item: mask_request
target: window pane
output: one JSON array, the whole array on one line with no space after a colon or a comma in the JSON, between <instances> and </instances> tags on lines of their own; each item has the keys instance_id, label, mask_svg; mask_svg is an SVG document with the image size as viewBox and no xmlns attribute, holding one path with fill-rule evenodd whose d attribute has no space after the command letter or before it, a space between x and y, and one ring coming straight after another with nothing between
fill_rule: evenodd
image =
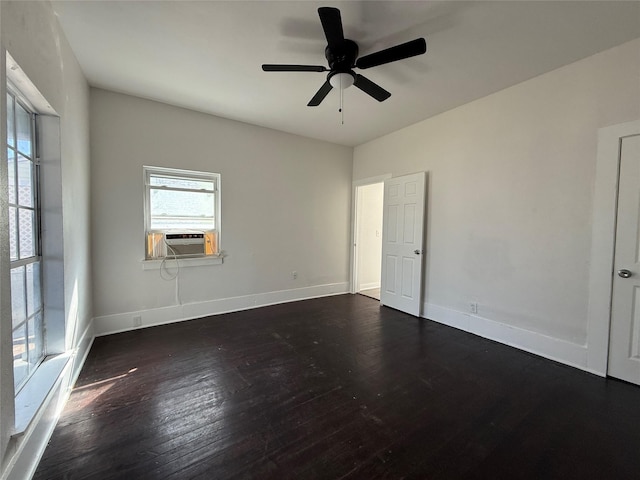
<instances>
[{"instance_id":1,"label":"window pane","mask_svg":"<svg viewBox=\"0 0 640 480\"><path fill-rule=\"evenodd\" d=\"M35 219L34 211L26 209L18 209L19 217L19 257L22 259L34 256L35 254L35 244L34 237L35 231L34 227Z\"/></svg>"},{"instance_id":2,"label":"window pane","mask_svg":"<svg viewBox=\"0 0 640 480\"><path fill-rule=\"evenodd\" d=\"M18 256L17 249L17 230L16 221L17 209L14 207L9 207L9 226L10 248L10 260L17 260Z\"/></svg>"},{"instance_id":3,"label":"window pane","mask_svg":"<svg viewBox=\"0 0 640 480\"><path fill-rule=\"evenodd\" d=\"M16 168L15 163L15 152L11 149L7 149L8 165L8 193L9 203L16 204L16 187L15 172Z\"/></svg>"},{"instance_id":4,"label":"window pane","mask_svg":"<svg viewBox=\"0 0 640 480\"><path fill-rule=\"evenodd\" d=\"M42 316L39 314L29 320L27 329L28 335L28 358L31 372L37 366L44 355L44 348L42 340L43 339Z\"/></svg>"},{"instance_id":5,"label":"window pane","mask_svg":"<svg viewBox=\"0 0 640 480\"><path fill-rule=\"evenodd\" d=\"M159 190L151 189L150 194L151 222L151 229L182 228L189 228L206 230L215 228L214 217L214 194L212 193Z\"/></svg>"},{"instance_id":6,"label":"window pane","mask_svg":"<svg viewBox=\"0 0 640 480\"><path fill-rule=\"evenodd\" d=\"M31 316L36 312L40 310L42 306L40 274L40 261L32 264L26 265L26 298L27 316Z\"/></svg>"},{"instance_id":7,"label":"window pane","mask_svg":"<svg viewBox=\"0 0 640 480\"><path fill-rule=\"evenodd\" d=\"M18 150L28 156L31 156L32 152L31 120L30 114L16 102L17 140L17 144Z\"/></svg>"},{"instance_id":8,"label":"window pane","mask_svg":"<svg viewBox=\"0 0 640 480\"><path fill-rule=\"evenodd\" d=\"M155 186L165 186L174 188L178 188L200 190L214 190L214 184L212 181L191 179L177 178L151 175L150 180L150 185Z\"/></svg>"},{"instance_id":9,"label":"window pane","mask_svg":"<svg viewBox=\"0 0 640 480\"><path fill-rule=\"evenodd\" d=\"M11 146L15 146L14 131L14 108L13 97L8 94L7 97L7 143Z\"/></svg>"},{"instance_id":10,"label":"window pane","mask_svg":"<svg viewBox=\"0 0 640 480\"><path fill-rule=\"evenodd\" d=\"M151 218L151 230L185 230L208 231L215 229L213 220L203 219L195 219L172 217Z\"/></svg>"},{"instance_id":11,"label":"window pane","mask_svg":"<svg viewBox=\"0 0 640 480\"><path fill-rule=\"evenodd\" d=\"M27 378L28 370L26 340L26 324L24 324L13 331L13 354L14 376L14 387L16 388Z\"/></svg>"},{"instance_id":12,"label":"window pane","mask_svg":"<svg viewBox=\"0 0 640 480\"><path fill-rule=\"evenodd\" d=\"M11 291L13 327L15 327L26 319L25 288L25 267L22 266L11 269Z\"/></svg>"},{"instance_id":13,"label":"window pane","mask_svg":"<svg viewBox=\"0 0 640 480\"><path fill-rule=\"evenodd\" d=\"M34 188L33 187L32 162L24 156L19 155L17 164L18 170L18 204L24 206L33 207L34 204L33 197Z\"/></svg>"}]
</instances>

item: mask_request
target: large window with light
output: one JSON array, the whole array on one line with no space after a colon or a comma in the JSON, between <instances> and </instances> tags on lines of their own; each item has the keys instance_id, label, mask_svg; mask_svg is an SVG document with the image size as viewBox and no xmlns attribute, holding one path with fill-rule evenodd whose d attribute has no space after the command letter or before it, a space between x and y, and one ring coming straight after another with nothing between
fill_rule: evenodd
<instances>
[{"instance_id":1,"label":"large window with light","mask_svg":"<svg viewBox=\"0 0 640 480\"><path fill-rule=\"evenodd\" d=\"M171 257L196 257L217 256L219 252L220 226L220 175L215 173L144 166L145 188L145 209L146 259L153 259Z\"/></svg>"},{"instance_id":2,"label":"large window with light","mask_svg":"<svg viewBox=\"0 0 640 480\"><path fill-rule=\"evenodd\" d=\"M9 88L7 95L7 147L10 257L12 322L14 386L16 395L44 358L45 354L44 327L42 293L42 264L39 219L39 168L37 158L36 131L36 115L26 102L22 101L13 89Z\"/></svg>"}]
</instances>

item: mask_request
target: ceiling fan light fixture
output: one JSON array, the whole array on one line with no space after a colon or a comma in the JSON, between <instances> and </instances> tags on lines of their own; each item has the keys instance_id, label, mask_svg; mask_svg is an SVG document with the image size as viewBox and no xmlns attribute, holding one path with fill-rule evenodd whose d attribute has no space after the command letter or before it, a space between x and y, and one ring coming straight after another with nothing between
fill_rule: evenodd
<instances>
[{"instance_id":1,"label":"ceiling fan light fixture","mask_svg":"<svg viewBox=\"0 0 640 480\"><path fill-rule=\"evenodd\" d=\"M355 78L353 74L349 73L335 73L329 78L329 82L332 87L344 90L354 84Z\"/></svg>"}]
</instances>

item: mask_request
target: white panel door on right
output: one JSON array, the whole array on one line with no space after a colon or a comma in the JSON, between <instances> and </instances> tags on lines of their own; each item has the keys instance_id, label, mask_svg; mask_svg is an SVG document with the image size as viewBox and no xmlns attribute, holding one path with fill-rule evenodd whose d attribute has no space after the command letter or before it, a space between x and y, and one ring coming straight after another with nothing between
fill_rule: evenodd
<instances>
[{"instance_id":1,"label":"white panel door on right","mask_svg":"<svg viewBox=\"0 0 640 480\"><path fill-rule=\"evenodd\" d=\"M421 313L422 292L423 246L425 195L425 172L385 180L384 191L381 293L381 304L417 316Z\"/></svg>"},{"instance_id":2,"label":"white panel door on right","mask_svg":"<svg viewBox=\"0 0 640 480\"><path fill-rule=\"evenodd\" d=\"M617 219L612 302L608 375L640 385L640 134L621 139Z\"/></svg>"}]
</instances>

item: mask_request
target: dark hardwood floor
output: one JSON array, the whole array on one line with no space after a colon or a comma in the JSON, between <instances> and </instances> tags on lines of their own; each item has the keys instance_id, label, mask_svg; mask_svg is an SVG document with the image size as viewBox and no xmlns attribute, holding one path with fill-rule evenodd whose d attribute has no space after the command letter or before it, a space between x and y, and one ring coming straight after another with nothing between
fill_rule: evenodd
<instances>
[{"instance_id":1,"label":"dark hardwood floor","mask_svg":"<svg viewBox=\"0 0 640 480\"><path fill-rule=\"evenodd\" d=\"M640 478L640 388L620 381L605 379L463 332L379 306L379 302L360 295L343 295L251 310L97 338L36 473L35 479L377 479L611 479Z\"/></svg>"}]
</instances>

